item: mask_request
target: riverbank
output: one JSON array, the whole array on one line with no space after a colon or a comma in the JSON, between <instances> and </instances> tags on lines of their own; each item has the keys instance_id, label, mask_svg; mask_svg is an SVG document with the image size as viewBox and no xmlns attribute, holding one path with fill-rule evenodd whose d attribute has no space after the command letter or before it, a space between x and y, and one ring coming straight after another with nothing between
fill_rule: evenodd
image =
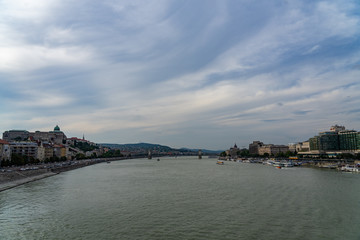
<instances>
[{"instance_id":1,"label":"riverbank","mask_svg":"<svg viewBox=\"0 0 360 240\"><path fill-rule=\"evenodd\" d=\"M23 167L9 168L1 169L0 174L0 192L31 182L56 175L60 173L92 165L99 163L110 161L122 160L126 158L113 158L109 159L94 159L74 161L70 161L62 162Z\"/></svg>"},{"instance_id":2,"label":"riverbank","mask_svg":"<svg viewBox=\"0 0 360 240\"><path fill-rule=\"evenodd\" d=\"M42 169L40 170L35 170L24 173L19 171L5 172L1 172L0 175L0 192L3 191L31 182L59 174L46 170Z\"/></svg>"}]
</instances>

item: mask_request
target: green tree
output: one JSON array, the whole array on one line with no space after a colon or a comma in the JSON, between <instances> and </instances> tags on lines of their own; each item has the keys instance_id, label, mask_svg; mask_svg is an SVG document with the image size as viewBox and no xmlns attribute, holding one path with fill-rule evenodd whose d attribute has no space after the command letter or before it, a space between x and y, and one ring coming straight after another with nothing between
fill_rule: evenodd
<instances>
[{"instance_id":1,"label":"green tree","mask_svg":"<svg viewBox=\"0 0 360 240\"><path fill-rule=\"evenodd\" d=\"M240 156L242 157L246 157L250 156L250 153L248 149L242 149L240 152Z\"/></svg>"},{"instance_id":2,"label":"green tree","mask_svg":"<svg viewBox=\"0 0 360 240\"><path fill-rule=\"evenodd\" d=\"M25 161L23 156L18 154L12 154L11 159L11 165L22 166L20 165L25 165Z\"/></svg>"}]
</instances>

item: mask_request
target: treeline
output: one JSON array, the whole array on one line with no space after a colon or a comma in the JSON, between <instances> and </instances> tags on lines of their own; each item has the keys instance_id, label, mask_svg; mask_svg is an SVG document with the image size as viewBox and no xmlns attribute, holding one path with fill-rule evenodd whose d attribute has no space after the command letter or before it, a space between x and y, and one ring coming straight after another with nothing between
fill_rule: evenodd
<instances>
[{"instance_id":1,"label":"treeline","mask_svg":"<svg viewBox=\"0 0 360 240\"><path fill-rule=\"evenodd\" d=\"M0 161L0 167L19 166L43 163L47 163L62 162L67 160L67 158L63 156L64 157L59 157L55 156L48 158L46 158L42 163L40 160L33 157L30 157L17 154L12 154L11 159L9 160L4 160ZM100 156L97 156L95 152L90 156L85 156L84 154L80 153L72 157L72 160L82 160L94 158L98 158L98 157L102 158L123 157L123 154L121 154L120 150L109 150L109 151Z\"/></svg>"},{"instance_id":2,"label":"treeline","mask_svg":"<svg viewBox=\"0 0 360 240\"><path fill-rule=\"evenodd\" d=\"M29 164L39 164L40 162L40 160L33 157L30 157L17 154L12 154L10 160L5 160L1 161L1 167L16 166L21 166ZM58 162L65 161L67 160L66 157L60 157L52 156L54 157L46 158L44 161L44 163Z\"/></svg>"},{"instance_id":3,"label":"treeline","mask_svg":"<svg viewBox=\"0 0 360 240\"><path fill-rule=\"evenodd\" d=\"M80 149L81 150L85 152L90 151L92 151L99 148L100 147L92 145L87 142L80 142L74 141L74 145L71 145L71 147Z\"/></svg>"},{"instance_id":4,"label":"treeline","mask_svg":"<svg viewBox=\"0 0 360 240\"><path fill-rule=\"evenodd\" d=\"M102 157L106 158L117 157L123 157L123 153L122 155L119 149L114 150L116 149L112 149L108 151L101 156Z\"/></svg>"}]
</instances>

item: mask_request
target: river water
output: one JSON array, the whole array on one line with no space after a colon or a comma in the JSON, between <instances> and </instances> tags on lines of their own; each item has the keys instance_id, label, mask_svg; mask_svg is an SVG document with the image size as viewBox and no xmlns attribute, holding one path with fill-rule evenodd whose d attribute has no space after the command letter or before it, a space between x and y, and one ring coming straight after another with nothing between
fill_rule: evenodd
<instances>
[{"instance_id":1,"label":"river water","mask_svg":"<svg viewBox=\"0 0 360 240\"><path fill-rule=\"evenodd\" d=\"M228 162L222 166L215 164L216 159L180 158L163 158L159 161L143 159L126 160L99 164L63 173L49 178L34 182L0 193L0 239L147 239L202 239L206 240L235 239L360 239L360 174L344 173L331 170L324 170L305 168L277 169L268 165Z\"/></svg>"}]
</instances>

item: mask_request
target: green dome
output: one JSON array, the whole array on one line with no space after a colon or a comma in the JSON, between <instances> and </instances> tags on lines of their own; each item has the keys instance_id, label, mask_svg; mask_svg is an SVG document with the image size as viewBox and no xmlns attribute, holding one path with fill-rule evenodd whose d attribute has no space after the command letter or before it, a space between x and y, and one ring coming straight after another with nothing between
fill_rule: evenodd
<instances>
[{"instance_id":1,"label":"green dome","mask_svg":"<svg viewBox=\"0 0 360 240\"><path fill-rule=\"evenodd\" d=\"M57 124L54 129L54 131L60 131L60 128Z\"/></svg>"}]
</instances>

